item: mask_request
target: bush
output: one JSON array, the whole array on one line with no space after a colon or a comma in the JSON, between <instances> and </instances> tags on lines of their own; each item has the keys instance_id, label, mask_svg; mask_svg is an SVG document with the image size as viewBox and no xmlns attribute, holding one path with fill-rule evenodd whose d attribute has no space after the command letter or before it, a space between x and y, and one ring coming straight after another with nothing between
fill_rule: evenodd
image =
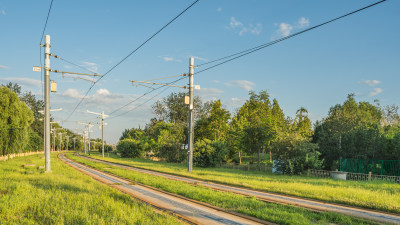
<instances>
[{"instance_id":1,"label":"bush","mask_svg":"<svg viewBox=\"0 0 400 225\"><path fill-rule=\"evenodd\" d=\"M296 174L300 174L304 171L308 169L321 169L323 162L323 160L318 160L321 153L317 151L318 149L318 144L307 142L301 142L294 144L293 149L289 154L281 155L276 162L276 170L281 173L293 175Z\"/></svg>"},{"instance_id":2,"label":"bush","mask_svg":"<svg viewBox=\"0 0 400 225\"><path fill-rule=\"evenodd\" d=\"M138 158L142 156L143 154L143 152L141 148L140 147L140 142L137 141L132 139L126 139L119 141L119 142L117 146L117 152L121 154L121 157Z\"/></svg>"},{"instance_id":3,"label":"bush","mask_svg":"<svg viewBox=\"0 0 400 225\"><path fill-rule=\"evenodd\" d=\"M194 146L193 160L194 164L203 167L214 167L219 163L221 163L226 160L225 158L228 152L228 148L227 148L226 144L223 143L218 141L212 141L208 139L204 139L196 142Z\"/></svg>"},{"instance_id":4,"label":"bush","mask_svg":"<svg viewBox=\"0 0 400 225\"><path fill-rule=\"evenodd\" d=\"M180 144L173 141L168 141L167 143L161 144L159 145L158 150L158 157L165 159L168 162L175 162L179 163L184 161L186 159L187 155L187 151L183 149L181 149L181 145Z\"/></svg>"}]
</instances>

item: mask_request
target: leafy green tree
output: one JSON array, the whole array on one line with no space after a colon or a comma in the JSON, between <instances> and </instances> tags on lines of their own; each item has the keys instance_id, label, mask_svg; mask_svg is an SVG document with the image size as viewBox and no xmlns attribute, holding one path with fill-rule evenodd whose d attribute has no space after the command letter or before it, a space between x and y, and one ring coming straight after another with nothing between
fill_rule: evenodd
<instances>
[{"instance_id":1,"label":"leafy green tree","mask_svg":"<svg viewBox=\"0 0 400 225\"><path fill-rule=\"evenodd\" d=\"M172 93L167 97L160 100L153 104L152 108L154 113L159 121L163 121L173 123L183 123L187 124L188 122L189 114L188 105L184 104L184 99L187 94L183 92L177 93ZM204 114L208 112L208 103L203 106L201 98L198 96L194 96L194 114L195 120L201 118Z\"/></svg>"},{"instance_id":2,"label":"leafy green tree","mask_svg":"<svg viewBox=\"0 0 400 225\"><path fill-rule=\"evenodd\" d=\"M2 155L22 152L25 148L29 141L29 132L30 126L33 121L33 112L29 109L25 103L21 102L16 93L12 92L9 88L5 87L0 87L0 150Z\"/></svg>"},{"instance_id":3,"label":"leafy green tree","mask_svg":"<svg viewBox=\"0 0 400 225\"><path fill-rule=\"evenodd\" d=\"M232 120L231 127L230 137L238 138L240 141L236 142L234 141L229 144L237 149L244 149L249 155L257 153L258 157L258 163L260 164L261 159L260 154L262 149L269 145L271 141L275 139L276 132L273 129L273 123L271 111L271 106L268 93L266 91L262 91L258 94L252 91L249 93L250 97L238 111Z\"/></svg>"},{"instance_id":4,"label":"leafy green tree","mask_svg":"<svg viewBox=\"0 0 400 225\"><path fill-rule=\"evenodd\" d=\"M221 141L225 143L229 127L228 122L230 118L230 114L227 110L222 108L221 100L211 101L211 108L209 113L201 118L196 122L195 131L195 136L196 140L199 139L204 139L204 138L216 141Z\"/></svg>"},{"instance_id":5,"label":"leafy green tree","mask_svg":"<svg viewBox=\"0 0 400 225\"><path fill-rule=\"evenodd\" d=\"M357 157L361 157L365 158L374 156L378 145L379 135L381 127L382 112L378 107L366 102L356 102L353 94L350 94L342 105L338 104L331 108L326 118L316 123L313 138L313 142L318 144L320 147L319 151L322 153L321 157L325 159L325 168L332 169L338 168L338 161L340 157L346 157L350 158Z\"/></svg>"}]
</instances>

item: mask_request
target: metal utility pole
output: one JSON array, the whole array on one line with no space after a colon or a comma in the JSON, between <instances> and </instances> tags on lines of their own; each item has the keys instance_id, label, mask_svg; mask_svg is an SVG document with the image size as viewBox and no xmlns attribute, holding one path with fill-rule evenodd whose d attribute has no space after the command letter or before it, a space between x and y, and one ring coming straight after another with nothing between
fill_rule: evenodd
<instances>
[{"instance_id":1,"label":"metal utility pole","mask_svg":"<svg viewBox=\"0 0 400 225\"><path fill-rule=\"evenodd\" d=\"M91 149L90 142L90 129L93 125L92 126L91 122L87 123L81 122L76 122L79 124L85 125L87 127L87 131L89 143L89 156L90 154L90 147ZM85 149L85 153L86 155L86 151Z\"/></svg>"},{"instance_id":2,"label":"metal utility pole","mask_svg":"<svg viewBox=\"0 0 400 225\"><path fill-rule=\"evenodd\" d=\"M45 138L44 142L45 148L45 169L46 173L51 171L50 158L50 36L46 34L45 39L45 51L44 55L45 59L45 70L44 75L45 73L45 80L44 78L45 84L44 83L45 88L45 108L44 112Z\"/></svg>"},{"instance_id":3,"label":"metal utility pole","mask_svg":"<svg viewBox=\"0 0 400 225\"><path fill-rule=\"evenodd\" d=\"M194 86L193 84L194 80L193 76L194 72L194 59L192 56L189 61L189 118L188 147L189 148L188 153L188 172L192 172L193 162L193 146L194 138L193 140L194 128L194 117L193 112L194 108L193 103L194 102L193 95L193 90Z\"/></svg>"},{"instance_id":4,"label":"metal utility pole","mask_svg":"<svg viewBox=\"0 0 400 225\"><path fill-rule=\"evenodd\" d=\"M87 153L86 146L86 131L84 131L84 133L82 137L83 139L83 148L85 155Z\"/></svg>"},{"instance_id":5,"label":"metal utility pole","mask_svg":"<svg viewBox=\"0 0 400 225\"><path fill-rule=\"evenodd\" d=\"M92 111L87 110L87 112L92 114L99 115L101 120L100 122L102 133L102 156L104 159L104 125L107 125L105 124L104 123L104 118L106 118L109 116L104 114L104 111L101 112L103 113L90 112ZM90 156L90 153L89 154Z\"/></svg>"},{"instance_id":6,"label":"metal utility pole","mask_svg":"<svg viewBox=\"0 0 400 225\"><path fill-rule=\"evenodd\" d=\"M74 143L73 147L74 145L74 151L76 151L75 147L75 143L77 138L73 138Z\"/></svg>"},{"instance_id":7,"label":"metal utility pole","mask_svg":"<svg viewBox=\"0 0 400 225\"><path fill-rule=\"evenodd\" d=\"M62 149L62 137L63 133L58 133L60 137L59 144L59 151L63 150Z\"/></svg>"},{"instance_id":8,"label":"metal utility pole","mask_svg":"<svg viewBox=\"0 0 400 225\"><path fill-rule=\"evenodd\" d=\"M66 136L67 140L66 147L66 151L68 151L69 145L68 147L69 143L69 137L71 136Z\"/></svg>"},{"instance_id":9,"label":"metal utility pole","mask_svg":"<svg viewBox=\"0 0 400 225\"><path fill-rule=\"evenodd\" d=\"M56 129L53 129L53 153L56 149L56 145L55 143L56 137Z\"/></svg>"},{"instance_id":10,"label":"metal utility pole","mask_svg":"<svg viewBox=\"0 0 400 225\"><path fill-rule=\"evenodd\" d=\"M194 68L197 68L197 66L194 66L194 59L192 56L189 61L189 74L177 75L180 76L189 76L189 88L185 86L181 86L171 85L166 83L162 83L148 82L150 81L164 79L168 78L177 77L178 76L174 76L162 78L158 78L150 80L143 81L129 80L131 81L133 86L140 86L138 85L144 86L149 88L153 88L152 87L144 85L145 84L158 85L166 86L179 87L187 89L189 89L189 96L185 96L185 104L189 104L189 118L188 125L189 123L188 142L188 172L192 172L193 162L193 158L194 126L194 89L200 89L200 85L194 85L194 77L193 79L194 72Z\"/></svg>"}]
</instances>

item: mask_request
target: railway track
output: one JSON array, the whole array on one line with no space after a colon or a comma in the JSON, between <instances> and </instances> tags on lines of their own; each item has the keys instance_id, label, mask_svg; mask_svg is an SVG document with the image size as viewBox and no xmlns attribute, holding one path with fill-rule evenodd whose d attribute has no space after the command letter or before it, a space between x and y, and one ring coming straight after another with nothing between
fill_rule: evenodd
<instances>
[{"instance_id":1,"label":"railway track","mask_svg":"<svg viewBox=\"0 0 400 225\"><path fill-rule=\"evenodd\" d=\"M84 156L76 154L81 157L93 161L134 171L156 176L164 177L170 179L208 187L216 190L229 192L249 196L253 196L263 201L283 204L292 205L318 211L334 212L365 219L381 223L400 224L400 215L391 213L388 213L380 211L349 206L329 203L313 200L271 193L244 188L210 182L206 181L169 174L135 167L118 163L109 162L107 161Z\"/></svg>"},{"instance_id":2,"label":"railway track","mask_svg":"<svg viewBox=\"0 0 400 225\"><path fill-rule=\"evenodd\" d=\"M149 204L159 210L170 212L186 222L193 224L199 224L216 225L220 224L243 225L250 225L273 224L259 219L240 214L227 211L223 209L177 195L160 190L152 187L133 182L133 181L105 172L93 168L74 161L68 158L62 153L58 155L59 159L74 168L103 183L119 190L141 201Z\"/></svg>"}]
</instances>

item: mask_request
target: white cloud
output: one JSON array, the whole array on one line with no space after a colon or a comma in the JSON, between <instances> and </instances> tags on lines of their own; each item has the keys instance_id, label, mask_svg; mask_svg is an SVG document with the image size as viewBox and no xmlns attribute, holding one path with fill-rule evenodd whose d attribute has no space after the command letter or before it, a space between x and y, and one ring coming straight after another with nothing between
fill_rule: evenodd
<instances>
[{"instance_id":1,"label":"white cloud","mask_svg":"<svg viewBox=\"0 0 400 225\"><path fill-rule=\"evenodd\" d=\"M301 29L309 26L310 24L310 20L304 17L302 17L293 25L286 23L283 22L278 24L275 24L275 26L278 26L278 30L275 31L271 39L275 39L289 36L292 32L293 30L297 29Z\"/></svg>"},{"instance_id":2,"label":"white cloud","mask_svg":"<svg viewBox=\"0 0 400 225\"><path fill-rule=\"evenodd\" d=\"M374 88L372 92L369 93L369 95L370 97L375 96L383 92L383 89L381 88Z\"/></svg>"},{"instance_id":3,"label":"white cloud","mask_svg":"<svg viewBox=\"0 0 400 225\"><path fill-rule=\"evenodd\" d=\"M258 35L261 33L262 28L262 24L261 23L255 24L257 25L250 24L247 26L246 26L241 22L237 20L233 17L232 18L231 16L229 25L232 30L237 30L239 33L239 35L243 35L244 33L249 32L253 34Z\"/></svg>"},{"instance_id":4,"label":"white cloud","mask_svg":"<svg viewBox=\"0 0 400 225\"><path fill-rule=\"evenodd\" d=\"M79 99L84 97L84 95L79 93L80 92L76 89L74 89L68 88L63 94L62 92L62 96L71 97L69 98Z\"/></svg>"},{"instance_id":5,"label":"white cloud","mask_svg":"<svg viewBox=\"0 0 400 225\"><path fill-rule=\"evenodd\" d=\"M230 22L230 27L233 29L238 28L236 27L242 28L243 26L243 24L235 19L234 17L231 17Z\"/></svg>"},{"instance_id":6,"label":"white cloud","mask_svg":"<svg viewBox=\"0 0 400 225\"><path fill-rule=\"evenodd\" d=\"M21 85L31 86L35 87L39 87L41 86L41 82L42 81L29 78L7 77L5 78L0 78L0 80L2 80L10 82L17 83Z\"/></svg>"},{"instance_id":7,"label":"white cloud","mask_svg":"<svg viewBox=\"0 0 400 225\"><path fill-rule=\"evenodd\" d=\"M64 68L68 69L72 68L72 67L68 65L64 65Z\"/></svg>"},{"instance_id":8,"label":"white cloud","mask_svg":"<svg viewBox=\"0 0 400 225\"><path fill-rule=\"evenodd\" d=\"M82 66L86 68L94 73L98 73L98 64L93 62L88 62L84 61L83 63L82 61Z\"/></svg>"},{"instance_id":9,"label":"white cloud","mask_svg":"<svg viewBox=\"0 0 400 225\"><path fill-rule=\"evenodd\" d=\"M171 57L165 56L159 56L160 59L161 57L164 61L168 62L170 61L173 62L171 61L178 62L182 62L182 60L175 59Z\"/></svg>"},{"instance_id":10,"label":"white cloud","mask_svg":"<svg viewBox=\"0 0 400 225\"><path fill-rule=\"evenodd\" d=\"M231 81L227 83L225 83L226 86L233 87L238 87L245 90L249 91L253 89L254 86L256 86L255 83L252 82L247 80L233 80L235 81Z\"/></svg>"},{"instance_id":11,"label":"white cloud","mask_svg":"<svg viewBox=\"0 0 400 225\"><path fill-rule=\"evenodd\" d=\"M217 83L218 84L222 82L218 80L217 80L212 80L213 83Z\"/></svg>"},{"instance_id":12,"label":"white cloud","mask_svg":"<svg viewBox=\"0 0 400 225\"><path fill-rule=\"evenodd\" d=\"M381 81L375 80L363 80L365 81L361 81L358 83L369 85L367 86L371 86L371 87L381 83Z\"/></svg>"},{"instance_id":13,"label":"white cloud","mask_svg":"<svg viewBox=\"0 0 400 225\"><path fill-rule=\"evenodd\" d=\"M5 10L1 10L1 14L4 15L6 15L6 11Z\"/></svg>"},{"instance_id":14,"label":"white cloud","mask_svg":"<svg viewBox=\"0 0 400 225\"><path fill-rule=\"evenodd\" d=\"M9 69L9 67L4 65L0 65L0 69Z\"/></svg>"},{"instance_id":15,"label":"white cloud","mask_svg":"<svg viewBox=\"0 0 400 225\"><path fill-rule=\"evenodd\" d=\"M214 100L220 97L221 95L224 91L216 88L201 88L200 90L196 90L197 93L198 91L199 96L200 96L205 99L210 99L210 98Z\"/></svg>"},{"instance_id":16,"label":"white cloud","mask_svg":"<svg viewBox=\"0 0 400 225\"><path fill-rule=\"evenodd\" d=\"M217 11L220 12L222 11L222 8L218 8Z\"/></svg>"},{"instance_id":17,"label":"white cloud","mask_svg":"<svg viewBox=\"0 0 400 225\"><path fill-rule=\"evenodd\" d=\"M293 26L289 25L291 24L284 23L280 23L279 26L279 28L276 32L277 36L280 37L284 37L289 36L292 30L293 30Z\"/></svg>"},{"instance_id":18,"label":"white cloud","mask_svg":"<svg viewBox=\"0 0 400 225\"><path fill-rule=\"evenodd\" d=\"M238 98L234 97L230 99L226 102L227 107L232 108L230 109L241 107L246 101L246 99L244 98Z\"/></svg>"},{"instance_id":19,"label":"white cloud","mask_svg":"<svg viewBox=\"0 0 400 225\"><path fill-rule=\"evenodd\" d=\"M309 19L305 18L306 17L302 17L298 20L297 25L296 27L299 28L303 28L308 27L310 23Z\"/></svg>"},{"instance_id":20,"label":"white cloud","mask_svg":"<svg viewBox=\"0 0 400 225\"><path fill-rule=\"evenodd\" d=\"M109 90L105 89L98 89L95 94L94 94L90 96L86 96L86 102L98 105L98 104L113 103L120 101L123 98L122 95L116 94L112 94ZM62 96L71 98L76 99L80 99L84 97L83 93L82 93L76 89L68 88L63 94L62 92Z\"/></svg>"}]
</instances>

